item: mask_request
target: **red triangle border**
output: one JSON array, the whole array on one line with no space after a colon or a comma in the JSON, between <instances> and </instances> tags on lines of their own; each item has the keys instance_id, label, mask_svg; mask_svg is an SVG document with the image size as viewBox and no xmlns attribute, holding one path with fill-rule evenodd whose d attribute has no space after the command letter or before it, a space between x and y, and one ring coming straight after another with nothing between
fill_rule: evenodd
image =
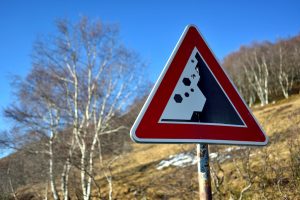
<instances>
[{"instance_id":1,"label":"red triangle border","mask_svg":"<svg viewBox=\"0 0 300 200\"><path fill-rule=\"evenodd\" d=\"M205 143L228 144L253 145L266 145L268 142L268 138L248 107L240 96L232 82L220 65L198 30L194 25L188 25L185 29L173 52L144 105L133 126L130 132L131 137L134 141L144 143ZM196 47L226 94L232 103L247 127L240 127L224 125L193 124L159 123L160 117L174 89L179 78L194 47Z\"/></svg>"}]
</instances>

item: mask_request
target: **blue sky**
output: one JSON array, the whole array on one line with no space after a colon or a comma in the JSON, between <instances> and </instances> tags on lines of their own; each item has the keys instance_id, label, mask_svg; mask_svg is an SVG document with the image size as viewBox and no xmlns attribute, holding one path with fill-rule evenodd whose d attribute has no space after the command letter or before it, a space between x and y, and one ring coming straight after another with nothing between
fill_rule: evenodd
<instances>
[{"instance_id":1,"label":"blue sky","mask_svg":"<svg viewBox=\"0 0 300 200\"><path fill-rule=\"evenodd\" d=\"M249 1L237 0L220 1L204 0L179 1L173 0L127 0L100 0L96 1L90 0L28 0L24 1L8 0L1 0L0 5L0 99L0 106L1 112L12 100L12 89L9 85L11 75L26 76L30 69L30 56L33 43L38 36L55 33L54 21L58 18L68 18L73 21L77 21L82 16L87 16L93 19L99 19L109 23L117 23L120 27L122 42L128 47L137 51L140 55L149 65L149 78L154 82L161 71L186 25L191 23L197 25L200 30L217 57L221 60L229 53L236 50L242 45L257 41L269 40L274 41L279 38L291 36L300 33L300 1L282 0L253 0ZM0 115L0 129L5 129L8 123Z\"/></svg>"}]
</instances>

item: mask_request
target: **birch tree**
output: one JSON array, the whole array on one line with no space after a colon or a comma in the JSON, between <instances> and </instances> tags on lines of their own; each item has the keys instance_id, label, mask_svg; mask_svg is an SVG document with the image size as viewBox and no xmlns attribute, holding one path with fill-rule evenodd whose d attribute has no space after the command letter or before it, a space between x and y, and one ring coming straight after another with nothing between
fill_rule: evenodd
<instances>
[{"instance_id":1,"label":"birch tree","mask_svg":"<svg viewBox=\"0 0 300 200\"><path fill-rule=\"evenodd\" d=\"M247 48L243 47L241 47L240 51L231 53L231 54L224 58L223 64L227 71L228 71L231 78L235 84L238 90L243 97L247 102L249 106L251 106L255 103L256 99L256 93L252 85L248 84L249 78L249 76L242 67L244 65L244 61L242 57L243 53L245 58L245 52L249 51L248 50Z\"/></svg>"},{"instance_id":2,"label":"birch tree","mask_svg":"<svg viewBox=\"0 0 300 200\"><path fill-rule=\"evenodd\" d=\"M274 89L272 90L277 90L280 95L287 99L290 95L297 80L297 76L298 76L297 72L299 67L299 60L298 56L299 52L297 52L299 47L299 43L297 43L297 38L298 37L286 40L282 39L277 41L270 50L271 54L270 56L272 64L271 73L273 74L272 77L274 77L272 85Z\"/></svg>"},{"instance_id":3,"label":"birch tree","mask_svg":"<svg viewBox=\"0 0 300 200\"><path fill-rule=\"evenodd\" d=\"M23 125L24 130L38 132L48 141L46 145L49 164L49 179L53 198L67 200L69 196L69 173L75 165L80 171L80 180L83 200L91 199L91 193L96 184L94 178L97 173L94 168L96 158L102 157L102 145L101 141L104 135L115 133L125 128L127 124L115 124L115 120L123 116L127 108L136 98L140 98L146 81L143 75L144 67L136 53L121 45L118 39L118 30L116 26L104 24L98 20L93 22L86 18L82 18L79 23L73 24L65 20L57 21L58 32L55 36L44 38L35 43L33 54L33 68L25 80L19 81L17 89L19 102L17 106L12 106L5 111L8 117ZM54 172L55 164L62 163L59 168L60 174ZM107 180L111 185L111 175L106 175ZM79 154L79 160L75 158L74 154ZM57 144L64 148L57 149ZM60 178L60 189L57 185ZM63 196L59 196L59 189ZM103 161L99 158L98 163Z\"/></svg>"},{"instance_id":4,"label":"birch tree","mask_svg":"<svg viewBox=\"0 0 300 200\"><path fill-rule=\"evenodd\" d=\"M270 64L268 58L267 52L267 48L253 48L250 52L246 52L246 58L244 62L242 64L244 70L249 84L253 89L256 93L260 101L261 105L261 106L265 105L269 103L269 76Z\"/></svg>"},{"instance_id":5,"label":"birch tree","mask_svg":"<svg viewBox=\"0 0 300 200\"><path fill-rule=\"evenodd\" d=\"M289 93L293 86L296 72L294 66L294 64L292 56L288 56L289 52L290 54L292 52L288 50L288 47L281 42L281 44L279 43L277 48L277 52L276 53L278 58L278 62L276 70L277 75L277 79L279 83L283 95L286 99L289 97Z\"/></svg>"},{"instance_id":6,"label":"birch tree","mask_svg":"<svg viewBox=\"0 0 300 200\"><path fill-rule=\"evenodd\" d=\"M223 64L230 73L237 87L249 104L255 103L255 99L258 99L263 106L271 100L276 100L283 97L288 98L293 93L297 93L298 91L300 80L300 58L299 60L300 39L299 35L286 39L281 39L273 43L269 42L255 43L248 46L243 46L237 51L230 54L224 58Z\"/></svg>"},{"instance_id":7,"label":"birch tree","mask_svg":"<svg viewBox=\"0 0 300 200\"><path fill-rule=\"evenodd\" d=\"M254 44L249 47L241 47L238 52L234 52L225 59L224 65L228 68L233 67L230 71L233 78L237 84L239 89L243 92L244 96L248 101L249 104L253 104L257 96L259 100L261 105L269 104L270 86L270 82L271 76L270 72L271 70L270 49L270 43L264 43L263 45L259 44Z\"/></svg>"},{"instance_id":8,"label":"birch tree","mask_svg":"<svg viewBox=\"0 0 300 200\"><path fill-rule=\"evenodd\" d=\"M21 140L23 143L37 141L45 141L43 144L43 148L39 151L31 149L30 151L38 151L35 153L42 153L46 155L48 159L48 166L49 180L53 197L55 200L59 199L56 182L57 174L55 168L56 159L55 158L54 145L57 141L58 133L64 128L61 124L61 114L63 110L62 104L63 100L62 97L63 92L57 88L58 84L55 79L48 77L47 71L41 70L39 65L34 65L30 74L23 80L18 79L14 86L17 87L17 98L19 101L17 105L13 105L6 109L5 112L6 117L13 119L18 127L18 131L20 134L18 138L24 135L22 138L28 137L27 141Z\"/></svg>"}]
</instances>

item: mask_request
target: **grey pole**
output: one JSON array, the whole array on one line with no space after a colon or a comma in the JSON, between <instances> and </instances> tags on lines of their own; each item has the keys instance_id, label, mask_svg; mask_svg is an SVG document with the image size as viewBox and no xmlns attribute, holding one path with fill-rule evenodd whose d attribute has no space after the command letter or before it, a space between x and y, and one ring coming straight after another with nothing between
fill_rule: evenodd
<instances>
[{"instance_id":1,"label":"grey pole","mask_svg":"<svg viewBox=\"0 0 300 200\"><path fill-rule=\"evenodd\" d=\"M211 181L209 163L209 159L208 144L197 144L197 150L198 168L198 172L199 190L199 194L200 200L211 200L212 198L211 185Z\"/></svg>"}]
</instances>

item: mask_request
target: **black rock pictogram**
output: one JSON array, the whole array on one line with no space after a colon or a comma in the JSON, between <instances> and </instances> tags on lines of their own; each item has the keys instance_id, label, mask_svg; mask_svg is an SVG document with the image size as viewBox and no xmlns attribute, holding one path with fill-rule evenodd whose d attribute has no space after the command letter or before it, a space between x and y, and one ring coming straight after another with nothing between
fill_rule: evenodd
<instances>
[{"instance_id":1,"label":"black rock pictogram","mask_svg":"<svg viewBox=\"0 0 300 200\"><path fill-rule=\"evenodd\" d=\"M182 82L183 82L185 86L190 86L191 84L191 82L189 78L183 78Z\"/></svg>"},{"instance_id":2,"label":"black rock pictogram","mask_svg":"<svg viewBox=\"0 0 300 200\"><path fill-rule=\"evenodd\" d=\"M174 97L175 102L177 103L181 103L183 99L181 95L179 94L175 94Z\"/></svg>"}]
</instances>

